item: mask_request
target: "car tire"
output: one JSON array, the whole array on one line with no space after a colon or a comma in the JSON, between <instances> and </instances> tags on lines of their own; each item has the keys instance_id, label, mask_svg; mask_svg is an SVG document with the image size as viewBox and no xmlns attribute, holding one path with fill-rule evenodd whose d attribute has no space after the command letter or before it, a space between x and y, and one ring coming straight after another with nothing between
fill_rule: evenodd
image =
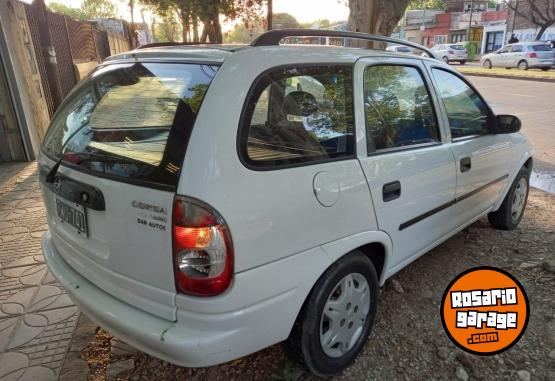
<instances>
[{"instance_id":1,"label":"car tire","mask_svg":"<svg viewBox=\"0 0 555 381\"><path fill-rule=\"evenodd\" d=\"M442 58L445 63L449 64L449 58L446 56L445 56Z\"/></svg>"},{"instance_id":2,"label":"car tire","mask_svg":"<svg viewBox=\"0 0 555 381\"><path fill-rule=\"evenodd\" d=\"M464 60L463 60L459 62L460 64L461 65L465 65L466 61Z\"/></svg>"},{"instance_id":3,"label":"car tire","mask_svg":"<svg viewBox=\"0 0 555 381\"><path fill-rule=\"evenodd\" d=\"M490 60L488 59L486 59L483 63L483 67L487 69L491 69L492 68L492 64Z\"/></svg>"},{"instance_id":4,"label":"car tire","mask_svg":"<svg viewBox=\"0 0 555 381\"><path fill-rule=\"evenodd\" d=\"M372 261L363 253L359 251L353 251L332 264L318 280L306 300L293 327L287 343L288 351L311 372L320 377L328 377L339 373L352 363L364 346L371 331L377 308L378 284L378 277ZM334 313L329 315L324 313L325 309ZM341 342L337 338L343 337L345 341ZM350 289L351 293L346 293L345 289ZM324 339L328 344L321 344Z\"/></svg>"},{"instance_id":5,"label":"car tire","mask_svg":"<svg viewBox=\"0 0 555 381\"><path fill-rule=\"evenodd\" d=\"M526 60L521 60L518 64L518 69L523 70L528 70L529 68L529 66Z\"/></svg>"},{"instance_id":6,"label":"car tire","mask_svg":"<svg viewBox=\"0 0 555 381\"><path fill-rule=\"evenodd\" d=\"M516 177L500 207L497 211L488 214L488 218L491 224L496 228L502 230L513 230L518 226L523 216L526 206L529 190L529 181L530 173L526 167L522 167Z\"/></svg>"},{"instance_id":7,"label":"car tire","mask_svg":"<svg viewBox=\"0 0 555 381\"><path fill-rule=\"evenodd\" d=\"M548 67L541 67L541 70L544 71L548 71L551 69Z\"/></svg>"}]
</instances>

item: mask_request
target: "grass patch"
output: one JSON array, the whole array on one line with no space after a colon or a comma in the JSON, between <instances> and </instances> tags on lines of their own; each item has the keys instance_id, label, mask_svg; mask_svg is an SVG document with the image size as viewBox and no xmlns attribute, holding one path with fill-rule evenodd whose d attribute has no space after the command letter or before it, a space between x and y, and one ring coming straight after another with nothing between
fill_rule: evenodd
<instances>
[{"instance_id":1,"label":"grass patch","mask_svg":"<svg viewBox=\"0 0 555 381\"><path fill-rule=\"evenodd\" d=\"M464 74L488 74L492 75L513 76L517 77L540 78L544 78L555 79L555 68L545 72L538 69L520 70L516 68L509 69L501 68L495 67L497 68L487 69L482 67L470 66L457 66L456 69L460 72Z\"/></svg>"}]
</instances>

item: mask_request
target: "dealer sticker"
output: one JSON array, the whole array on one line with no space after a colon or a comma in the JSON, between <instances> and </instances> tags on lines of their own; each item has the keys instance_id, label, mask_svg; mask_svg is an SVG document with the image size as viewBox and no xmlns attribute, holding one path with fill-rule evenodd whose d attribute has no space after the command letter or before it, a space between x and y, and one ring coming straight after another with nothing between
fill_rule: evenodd
<instances>
[{"instance_id":1,"label":"dealer sticker","mask_svg":"<svg viewBox=\"0 0 555 381\"><path fill-rule=\"evenodd\" d=\"M470 353L478 355L493 355L507 350L519 340L525 332L530 313L528 299L523 287L515 277L503 270L493 267L484 267L472 268L460 274L449 284L444 293L441 305L441 316L443 327L449 338L462 349Z\"/></svg>"}]
</instances>

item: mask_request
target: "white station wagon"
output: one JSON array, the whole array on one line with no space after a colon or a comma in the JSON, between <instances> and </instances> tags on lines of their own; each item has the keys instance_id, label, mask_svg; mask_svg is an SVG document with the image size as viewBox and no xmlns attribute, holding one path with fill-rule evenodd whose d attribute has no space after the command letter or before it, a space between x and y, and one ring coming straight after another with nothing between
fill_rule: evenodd
<instances>
[{"instance_id":1,"label":"white station wagon","mask_svg":"<svg viewBox=\"0 0 555 381\"><path fill-rule=\"evenodd\" d=\"M322 376L336 374L349 365L365 345L376 314L378 290L387 279L419 257L486 214L498 229L515 229L525 209L532 162L530 145L520 131L520 121L515 116L494 115L487 103L463 76L437 60L376 50L320 46L279 45L282 38L294 36L330 36L394 43L422 49L418 44L358 33L306 30L269 31L247 47L205 46L166 46L141 49L108 58L68 96L53 119L40 153L40 176L50 229L42 238L47 265L83 313L136 348L162 359L186 367L208 366L236 359L285 340L312 373Z\"/></svg>"}]
</instances>

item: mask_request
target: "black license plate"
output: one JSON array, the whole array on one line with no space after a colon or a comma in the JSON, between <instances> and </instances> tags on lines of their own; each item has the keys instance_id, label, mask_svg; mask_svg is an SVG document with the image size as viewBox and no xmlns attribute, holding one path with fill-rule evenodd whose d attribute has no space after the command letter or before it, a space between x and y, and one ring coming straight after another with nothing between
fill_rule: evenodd
<instances>
[{"instance_id":1,"label":"black license plate","mask_svg":"<svg viewBox=\"0 0 555 381\"><path fill-rule=\"evenodd\" d=\"M56 212L62 223L66 223L70 225L76 229L78 234L83 234L86 238L88 235L88 228L86 216L86 212L85 207L78 204L70 203L61 200L56 197Z\"/></svg>"}]
</instances>

